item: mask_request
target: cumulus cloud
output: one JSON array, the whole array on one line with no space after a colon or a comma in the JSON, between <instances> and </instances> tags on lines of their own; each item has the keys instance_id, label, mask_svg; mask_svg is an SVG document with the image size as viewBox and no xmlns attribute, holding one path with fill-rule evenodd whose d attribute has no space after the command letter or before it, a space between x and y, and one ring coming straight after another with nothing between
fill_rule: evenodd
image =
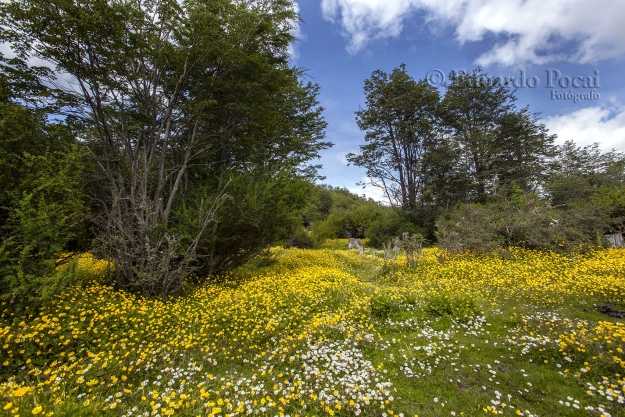
<instances>
[{"instance_id":1,"label":"cumulus cloud","mask_svg":"<svg viewBox=\"0 0 625 417\"><path fill-rule=\"evenodd\" d=\"M622 23L625 19L625 2L611 0L484 0L321 0L321 7L324 18L341 25L348 41L347 50L355 54L377 39L396 37L410 24L428 24L432 28L452 26L459 43L480 41L493 34L498 43L478 58L477 62L483 65L496 64L507 66L565 60L581 63L593 63L601 60L620 57L625 54L625 39L622 35ZM412 19L418 16L425 16L424 21L417 22Z\"/></svg>"},{"instance_id":2,"label":"cumulus cloud","mask_svg":"<svg viewBox=\"0 0 625 417\"><path fill-rule=\"evenodd\" d=\"M371 40L389 37L397 37L403 29L403 23L413 9L413 1L409 0L322 0L321 7L324 18L334 23L340 23L348 40L347 51L353 54L364 48Z\"/></svg>"},{"instance_id":3,"label":"cumulus cloud","mask_svg":"<svg viewBox=\"0 0 625 417\"><path fill-rule=\"evenodd\" d=\"M550 132L557 134L558 138L557 142L560 144L567 140L572 140L579 146L589 145L596 142L599 143L602 150L607 151L614 149L625 151L625 106L615 102L605 106L596 106L583 108L568 114L553 116L545 119L545 123Z\"/></svg>"}]
</instances>

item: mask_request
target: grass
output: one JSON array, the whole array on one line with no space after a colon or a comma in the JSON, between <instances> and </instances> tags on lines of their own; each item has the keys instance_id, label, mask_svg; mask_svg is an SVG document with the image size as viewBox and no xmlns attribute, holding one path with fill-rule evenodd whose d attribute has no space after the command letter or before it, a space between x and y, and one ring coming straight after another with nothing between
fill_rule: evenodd
<instances>
[{"instance_id":1,"label":"grass","mask_svg":"<svg viewBox=\"0 0 625 417\"><path fill-rule=\"evenodd\" d=\"M406 268L404 257L386 263L376 252L347 251L347 240L328 242L329 250L272 249L271 262L251 263L216 283L207 285L169 303L143 299L97 284L65 293L33 317L14 319L9 304L2 304L0 335L0 415L199 415L384 416L469 416L493 414L535 416L624 416L625 325L594 310L593 303L624 306L625 250L611 250L576 256L514 250L505 257L459 255L442 264L436 259L436 249L427 249L415 269ZM102 263L81 263L81 272L101 275Z\"/></svg>"}]
</instances>

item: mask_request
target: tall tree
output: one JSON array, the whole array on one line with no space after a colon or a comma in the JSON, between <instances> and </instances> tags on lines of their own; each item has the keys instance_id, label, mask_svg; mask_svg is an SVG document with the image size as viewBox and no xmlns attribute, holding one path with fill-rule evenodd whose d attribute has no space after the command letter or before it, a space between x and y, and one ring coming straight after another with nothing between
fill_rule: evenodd
<instances>
[{"instance_id":1,"label":"tall tree","mask_svg":"<svg viewBox=\"0 0 625 417\"><path fill-rule=\"evenodd\" d=\"M180 287L182 277L188 273L203 234L216 218L218 205L225 200L224 187L229 182L227 174L214 179L195 205L194 231L187 230L184 238L172 228L181 191L193 183L191 174L200 176L203 172L191 171L194 165L239 167L239 172L245 171L242 154L257 155L256 166L266 165L271 157L292 157L299 168L325 146L315 143L319 135L307 136L309 142L295 144L292 153L284 151L289 140L274 141L290 129L260 122L261 111L247 112L245 107L267 92L263 87L275 71L292 75L283 79L298 80L299 76L288 68L288 45L294 39L290 33L297 16L291 0L185 0L116 1L102 0L26 0L2 3L5 34L22 58L35 57L46 61L71 82L62 85L61 78L51 80L74 99L70 114L90 128L81 140L87 144L101 171L106 186L100 196L102 214L100 239L116 266L116 282L120 287L138 289L145 295L166 294ZM286 105L294 109L296 101L314 107L316 91L288 82L292 98ZM260 135L248 135L245 129L256 124L266 131L264 148L259 145ZM317 108L307 111L308 124L323 128ZM237 77L247 71L253 71L243 81ZM272 145L282 151L271 154ZM284 88L275 95L285 97Z\"/></svg>"},{"instance_id":2,"label":"tall tree","mask_svg":"<svg viewBox=\"0 0 625 417\"><path fill-rule=\"evenodd\" d=\"M401 207L405 210L410 211L416 210L425 186L423 172L423 158L429 145L436 141L439 130L438 106L440 99L439 92L425 81L415 81L406 71L404 64L389 73L379 70L374 71L371 77L365 81L366 108L357 110L356 117L359 128L365 132L365 145L361 145L361 153L347 155L347 160L357 166L366 168L372 185L381 188L391 205Z\"/></svg>"},{"instance_id":3,"label":"tall tree","mask_svg":"<svg viewBox=\"0 0 625 417\"><path fill-rule=\"evenodd\" d=\"M458 163L467 177L465 195L467 201L483 201L499 187L508 186L514 183L524 189L528 190L537 185L537 181L545 171L548 159L553 153L553 135L549 135L545 126L526 108L518 110L514 104L516 98L512 89L495 78L490 77L478 68L471 73L451 73L442 104L445 112L445 124L452 129L451 136L459 153Z\"/></svg>"}]
</instances>

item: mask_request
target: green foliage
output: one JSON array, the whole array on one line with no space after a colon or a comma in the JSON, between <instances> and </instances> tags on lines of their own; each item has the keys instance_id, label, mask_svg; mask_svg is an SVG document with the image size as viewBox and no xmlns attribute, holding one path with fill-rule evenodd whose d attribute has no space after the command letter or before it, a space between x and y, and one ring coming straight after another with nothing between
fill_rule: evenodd
<instances>
[{"instance_id":1,"label":"green foliage","mask_svg":"<svg viewBox=\"0 0 625 417\"><path fill-rule=\"evenodd\" d=\"M3 299L11 298L16 306L37 305L63 287L62 277L54 274L57 260L70 243L76 239L84 225L87 203L81 188L82 159L84 155L78 145L66 148L66 153L51 153L43 156L23 155L22 162L26 171L22 175L22 182L12 194L12 204L7 207L8 218L4 228L6 232L2 241L0 266L3 283Z\"/></svg>"},{"instance_id":2,"label":"green foliage","mask_svg":"<svg viewBox=\"0 0 625 417\"><path fill-rule=\"evenodd\" d=\"M436 211L440 208L448 209L462 202L484 202L497 193L498 189L515 183L526 191L535 190L545 174L548 159L553 155L553 136L548 135L545 126L526 108L518 110L514 105L515 96L511 88L477 69L471 73L451 73L444 97L424 80L416 81L410 77L403 63L389 74L377 69L365 82L366 108L356 111L358 125L365 133L365 145L361 145L360 153L346 156L351 163L366 168L372 185L381 188L391 205L412 213L417 219L416 224L432 226Z\"/></svg>"},{"instance_id":3,"label":"green foliage","mask_svg":"<svg viewBox=\"0 0 625 417\"><path fill-rule=\"evenodd\" d=\"M315 195L305 214L304 219L305 225L308 221L313 233L312 235L316 242L320 244L327 239L344 238L365 238L368 230L376 221L382 217L386 209L382 206L370 199L366 199L353 194L346 189L336 188L329 186L316 187Z\"/></svg>"},{"instance_id":4,"label":"green foliage","mask_svg":"<svg viewBox=\"0 0 625 417\"><path fill-rule=\"evenodd\" d=\"M409 213L395 209L385 210L384 214L374 221L367 231L366 236L369 240L369 244L374 247L380 249L382 245L407 232L411 234L423 234L423 230L417 225L417 220Z\"/></svg>"},{"instance_id":5,"label":"green foliage","mask_svg":"<svg viewBox=\"0 0 625 417\"><path fill-rule=\"evenodd\" d=\"M379 210L372 211L367 208L360 208L354 211L335 211L323 222L317 224L312 228L317 238L365 238L367 230L382 214Z\"/></svg>"},{"instance_id":6,"label":"green foliage","mask_svg":"<svg viewBox=\"0 0 625 417\"><path fill-rule=\"evenodd\" d=\"M5 227L6 233L0 250L2 254L2 274L4 281L2 298L11 298L17 304L24 305L37 304L44 299L49 299L54 292L63 287L58 275L53 276L57 260L70 244L78 238L84 227L87 203L81 188L81 169L84 155L76 145L67 149L67 154L55 153L42 156L24 155L23 162L30 172L24 174L19 193L15 193L13 203L8 209L9 215Z\"/></svg>"},{"instance_id":7,"label":"green foliage","mask_svg":"<svg viewBox=\"0 0 625 417\"><path fill-rule=\"evenodd\" d=\"M379 319L385 319L390 317L394 313L400 310L401 306L399 300L396 299L384 293L377 293L373 295L370 301L370 311L371 317Z\"/></svg>"},{"instance_id":8,"label":"green foliage","mask_svg":"<svg viewBox=\"0 0 625 417\"><path fill-rule=\"evenodd\" d=\"M199 241L195 266L199 270L195 273L202 277L223 273L251 259L273 243L291 237L301 226L301 214L309 201L309 195L313 186L307 181L286 171L282 171L272 175L264 175L255 172L235 174L230 178L227 188L227 197L216 211L216 219ZM184 233L190 226L195 210L190 204L198 204L204 195L199 189L195 195L188 193L177 217L181 222L175 226L179 233Z\"/></svg>"},{"instance_id":9,"label":"green foliage","mask_svg":"<svg viewBox=\"0 0 625 417\"><path fill-rule=\"evenodd\" d=\"M359 128L364 131L366 144L361 146L360 154L347 154L347 160L355 165L367 169L367 177L371 179L371 185L381 188L392 206L399 206L407 210L414 210L418 207L425 185L421 179L423 172L422 158L439 134L440 118L440 96L438 90L423 80L417 82L409 76L403 63L389 74L380 70L374 71L369 79L365 80L366 108L357 110L356 117Z\"/></svg>"},{"instance_id":10,"label":"green foliage","mask_svg":"<svg viewBox=\"0 0 625 417\"><path fill-rule=\"evenodd\" d=\"M602 153L597 143L582 148L577 147L573 142L569 141L560 146L549 177L545 184L545 189L554 207L561 209L566 217L585 217L590 218L594 215L598 215L603 221L609 221L610 225L605 225L601 231L624 231L625 207L625 155L614 151Z\"/></svg>"},{"instance_id":11,"label":"green foliage","mask_svg":"<svg viewBox=\"0 0 625 417\"><path fill-rule=\"evenodd\" d=\"M317 222L327 219L333 206L334 202L333 194L335 194L333 190L320 186L315 186L311 193L311 201L303 214L303 222L305 227L310 227Z\"/></svg>"},{"instance_id":12,"label":"green foliage","mask_svg":"<svg viewBox=\"0 0 625 417\"><path fill-rule=\"evenodd\" d=\"M585 203L571 204L567 210L556 209L533 193L525 193L518 187L513 189L507 198L484 204L466 204L443 213L437 222L437 238L440 246L453 253L468 251L476 253L489 253L496 249L516 246L534 249L544 249L562 251L572 251L596 246L596 235L603 232L609 223L609 219L600 207Z\"/></svg>"},{"instance_id":13,"label":"green foliage","mask_svg":"<svg viewBox=\"0 0 625 417\"><path fill-rule=\"evenodd\" d=\"M451 296L446 294L442 294L433 297L427 300L424 309L430 315L438 317L447 316L463 321L467 320L481 312L474 299L468 296Z\"/></svg>"},{"instance_id":14,"label":"green foliage","mask_svg":"<svg viewBox=\"0 0 625 417\"><path fill-rule=\"evenodd\" d=\"M76 130L69 121L52 123L48 119L48 114L55 106L51 91L40 84L38 76L48 74L47 70L28 67L25 62L17 58L7 60L0 56L0 168L0 300L9 300L14 311L18 312L37 307L71 283L72 278L66 274L59 274L56 268L63 252L80 248L84 243L89 200L83 192L84 169L86 149L75 141Z\"/></svg>"},{"instance_id":15,"label":"green foliage","mask_svg":"<svg viewBox=\"0 0 625 417\"><path fill-rule=\"evenodd\" d=\"M304 249L314 249L317 245L314 239L311 237L309 232L303 229L301 229L287 239L286 246L288 248L292 247Z\"/></svg>"},{"instance_id":16,"label":"green foliage","mask_svg":"<svg viewBox=\"0 0 625 417\"><path fill-rule=\"evenodd\" d=\"M91 160L89 175L93 200L97 202L92 218L97 222L97 251L115 263L115 282L119 287L161 297L180 290L185 276L191 273L210 274L225 271L255 256L273 241L291 236L301 218L301 210L308 202L309 183L317 177L318 166L309 163L331 144L323 141L325 125L317 98L319 86L303 81L304 71L290 67L288 47L294 38L291 32L298 17L293 2L286 0L265 0L258 2L156 0L152 2L120 2L60 0L51 8L46 0L2 3L3 40L8 41L22 64L32 57L41 59L76 82L77 89L48 71L28 72L35 86L46 80L62 88L63 117L82 123L81 142L89 147ZM36 99L43 99L42 93L35 92Z\"/></svg>"},{"instance_id":17,"label":"green foliage","mask_svg":"<svg viewBox=\"0 0 625 417\"><path fill-rule=\"evenodd\" d=\"M534 190L541 179L547 167L547 159L553 155L553 147L554 135L549 135L544 124L539 123L536 115L531 114L527 108L518 110L514 104L516 98L510 86L501 84L499 79L490 77L479 68L470 73L451 73L445 96L441 103L444 109L444 124L451 129L449 139L457 153L451 174L461 171L466 180L458 184L464 186L464 201L475 202L484 202L495 193L498 187L508 187L513 183L527 191Z\"/></svg>"}]
</instances>

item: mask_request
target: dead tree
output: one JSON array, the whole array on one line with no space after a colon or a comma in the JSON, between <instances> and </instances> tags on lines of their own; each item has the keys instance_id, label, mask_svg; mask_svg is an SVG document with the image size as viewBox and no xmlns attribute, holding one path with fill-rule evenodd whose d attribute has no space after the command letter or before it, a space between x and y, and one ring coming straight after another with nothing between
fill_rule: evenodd
<instances>
[{"instance_id":1,"label":"dead tree","mask_svg":"<svg viewBox=\"0 0 625 417\"><path fill-rule=\"evenodd\" d=\"M422 255L423 246L426 241L423 236L419 234L415 234L411 236L408 232L404 232L402 236L401 243L405 251L407 264L409 267L414 268L416 267Z\"/></svg>"}]
</instances>

